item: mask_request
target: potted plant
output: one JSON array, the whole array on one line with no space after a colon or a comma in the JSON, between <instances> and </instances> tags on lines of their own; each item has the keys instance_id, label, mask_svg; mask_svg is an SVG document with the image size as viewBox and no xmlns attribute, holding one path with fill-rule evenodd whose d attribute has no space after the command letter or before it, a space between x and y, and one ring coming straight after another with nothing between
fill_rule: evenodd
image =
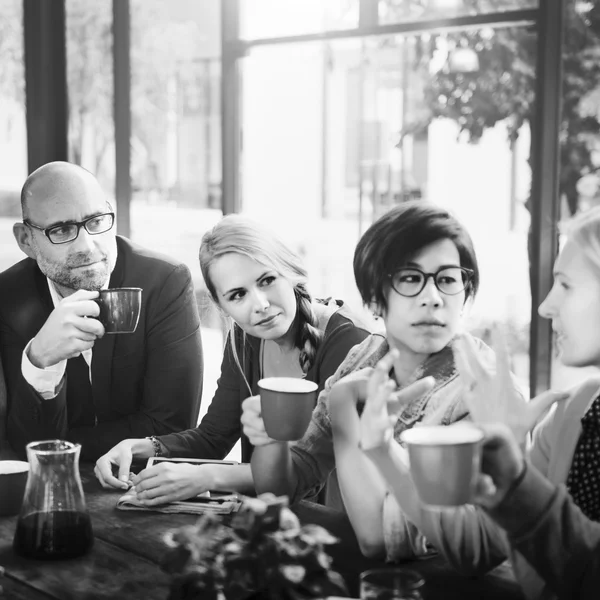
<instances>
[{"instance_id":1,"label":"potted plant","mask_svg":"<svg viewBox=\"0 0 600 600\"><path fill-rule=\"evenodd\" d=\"M300 525L297 516L288 508L286 496L278 498L270 494L264 494L256 498L245 498L240 510L226 523L222 516L205 514L193 525L181 527L166 534L165 541L168 548L162 568L172 575L169 600L243 600L249 598L264 600L300 600L325 597L331 595L348 596L342 576L330 569L331 559L323 548L338 540L318 525Z\"/></svg>"}]
</instances>

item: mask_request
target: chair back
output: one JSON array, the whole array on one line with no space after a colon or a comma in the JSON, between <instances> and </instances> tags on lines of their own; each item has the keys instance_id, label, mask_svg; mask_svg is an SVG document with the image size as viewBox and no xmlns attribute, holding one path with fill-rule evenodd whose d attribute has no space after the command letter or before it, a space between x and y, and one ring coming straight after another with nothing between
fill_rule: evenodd
<instances>
[{"instance_id":1,"label":"chair back","mask_svg":"<svg viewBox=\"0 0 600 600\"><path fill-rule=\"evenodd\" d=\"M8 442L7 433L8 396L5 381L1 360L0 362L0 459L11 459L15 457L15 454L12 450Z\"/></svg>"}]
</instances>

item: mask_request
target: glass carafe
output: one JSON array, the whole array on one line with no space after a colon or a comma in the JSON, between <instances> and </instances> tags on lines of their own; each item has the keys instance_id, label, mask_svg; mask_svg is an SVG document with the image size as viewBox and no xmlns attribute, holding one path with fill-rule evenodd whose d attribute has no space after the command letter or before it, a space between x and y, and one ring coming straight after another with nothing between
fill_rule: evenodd
<instances>
[{"instance_id":1,"label":"glass carafe","mask_svg":"<svg viewBox=\"0 0 600 600\"><path fill-rule=\"evenodd\" d=\"M13 543L14 551L23 556L40 559L53 559L72 558L83 554L93 546L93 536L90 518L87 511L79 471L79 457L81 445L59 440L47 440L29 443L26 448L30 468L22 506L17 525Z\"/></svg>"}]
</instances>

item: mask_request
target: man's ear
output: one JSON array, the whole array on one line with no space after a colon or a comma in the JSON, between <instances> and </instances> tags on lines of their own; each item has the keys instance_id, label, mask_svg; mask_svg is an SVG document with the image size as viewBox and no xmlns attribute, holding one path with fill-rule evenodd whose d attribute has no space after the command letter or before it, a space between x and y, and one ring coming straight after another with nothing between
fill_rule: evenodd
<instances>
[{"instance_id":1,"label":"man's ear","mask_svg":"<svg viewBox=\"0 0 600 600\"><path fill-rule=\"evenodd\" d=\"M21 250L29 257L35 260L37 259L36 253L32 247L31 242L31 230L23 223L15 223L13 226L13 234Z\"/></svg>"}]
</instances>

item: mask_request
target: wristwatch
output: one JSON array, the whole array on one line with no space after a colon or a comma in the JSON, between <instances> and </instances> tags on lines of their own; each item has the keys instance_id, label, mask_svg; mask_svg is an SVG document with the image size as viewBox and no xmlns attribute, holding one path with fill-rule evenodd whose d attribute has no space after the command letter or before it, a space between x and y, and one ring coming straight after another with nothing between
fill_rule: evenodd
<instances>
[{"instance_id":1,"label":"wristwatch","mask_svg":"<svg viewBox=\"0 0 600 600\"><path fill-rule=\"evenodd\" d=\"M149 436L145 438L149 440L150 440L152 444L155 458L156 457L160 457L164 455L163 454L162 446L156 436Z\"/></svg>"}]
</instances>

